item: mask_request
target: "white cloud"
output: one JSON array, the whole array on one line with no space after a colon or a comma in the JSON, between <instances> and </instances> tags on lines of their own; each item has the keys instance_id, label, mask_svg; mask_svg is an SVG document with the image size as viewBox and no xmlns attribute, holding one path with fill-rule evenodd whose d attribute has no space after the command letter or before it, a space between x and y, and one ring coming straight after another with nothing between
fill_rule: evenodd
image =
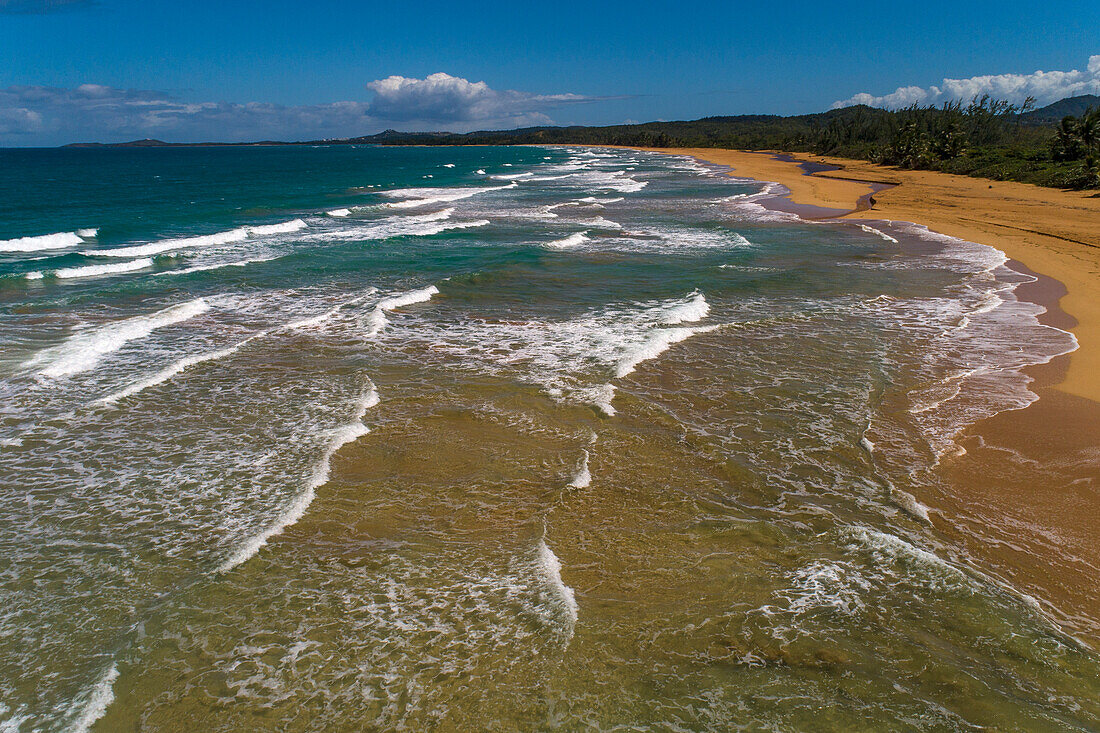
<instances>
[{"instance_id":1,"label":"white cloud","mask_svg":"<svg viewBox=\"0 0 1100 733\"><path fill-rule=\"evenodd\" d=\"M185 102L159 91L122 89L95 84L84 84L72 89L38 86L15 86L0 89L0 145L46 145L77 141L117 141L146 137L163 137L174 141L249 140L277 137L299 137L315 138L361 134L368 123L363 102L341 102L322 105L286 106L262 103Z\"/></svg>"},{"instance_id":2,"label":"white cloud","mask_svg":"<svg viewBox=\"0 0 1100 733\"><path fill-rule=\"evenodd\" d=\"M833 104L833 109L860 104L888 108L898 108L917 103L925 105L957 100L968 101L974 97L987 94L994 98L1021 104L1027 96L1035 97L1038 106L1043 106L1067 97L1088 94L1100 94L1100 54L1090 57L1085 71L1039 71L1029 74L1009 74L978 76L965 79L944 79L941 85L924 88L916 86L900 87L892 93L883 96L861 93Z\"/></svg>"},{"instance_id":3,"label":"white cloud","mask_svg":"<svg viewBox=\"0 0 1100 733\"><path fill-rule=\"evenodd\" d=\"M47 145L78 141L118 141L150 137L182 142L276 139L288 140L359 136L392 127L403 129L463 131L553 123L545 112L556 107L603 99L571 94L544 95L491 89L488 85L437 72L422 80L395 76L368 83L367 88L375 94L371 101L345 101L316 105L288 106L264 103L202 102L182 101L165 92L117 88L89 83L72 88L36 86L14 86L0 89L0 145Z\"/></svg>"},{"instance_id":4,"label":"white cloud","mask_svg":"<svg viewBox=\"0 0 1100 733\"><path fill-rule=\"evenodd\" d=\"M545 115L544 110L565 105L595 101L594 98L573 94L541 95L509 90L500 91L492 89L484 82L473 82L443 73L434 73L423 79L394 76L371 82L366 86L376 95L368 108L368 114L378 119L400 122L443 123L454 129L458 127L469 129L488 126L507 127L550 123L550 118Z\"/></svg>"}]
</instances>

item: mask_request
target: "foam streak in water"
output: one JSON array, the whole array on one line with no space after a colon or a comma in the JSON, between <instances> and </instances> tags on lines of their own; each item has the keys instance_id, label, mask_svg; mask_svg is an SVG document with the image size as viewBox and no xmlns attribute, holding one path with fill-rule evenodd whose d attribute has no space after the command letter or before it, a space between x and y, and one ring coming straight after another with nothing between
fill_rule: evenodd
<instances>
[{"instance_id":1,"label":"foam streak in water","mask_svg":"<svg viewBox=\"0 0 1100 733\"><path fill-rule=\"evenodd\" d=\"M48 377L63 377L92 369L104 355L122 349L128 342L146 337L155 330L185 321L209 310L209 305L202 297L188 302L169 307L150 315L138 316L72 336L64 343L41 352L31 360L30 365L38 369L39 374Z\"/></svg>"},{"instance_id":2,"label":"foam streak in water","mask_svg":"<svg viewBox=\"0 0 1100 733\"><path fill-rule=\"evenodd\" d=\"M141 245L102 250L88 250L81 253L87 256L116 257L147 257L175 250L201 248L243 241L252 238L291 233L305 229L308 225L301 219L296 219L276 224L243 227L208 235L184 238L168 239Z\"/></svg>"},{"instance_id":3,"label":"foam streak in water","mask_svg":"<svg viewBox=\"0 0 1100 733\"><path fill-rule=\"evenodd\" d=\"M296 329L309 328L317 326L327 321L339 313L344 308L358 304L377 291L376 288L371 287L362 295L339 304L327 311L318 315L295 321L287 324L286 328Z\"/></svg>"},{"instance_id":4,"label":"foam streak in water","mask_svg":"<svg viewBox=\"0 0 1100 733\"><path fill-rule=\"evenodd\" d=\"M577 621L579 608L573 590L563 582L561 575L561 565L559 560L546 544L544 540L540 540L537 550L537 557L538 563L552 594L552 602L559 612L564 625L567 637L571 638Z\"/></svg>"},{"instance_id":5,"label":"foam streak in water","mask_svg":"<svg viewBox=\"0 0 1100 733\"><path fill-rule=\"evenodd\" d=\"M70 268L63 268L47 273L39 271L27 273L25 277L31 280L43 279L47 274L60 279L71 279L125 273L145 269L153 266L152 258L141 258L135 260L114 264L92 265Z\"/></svg>"},{"instance_id":6,"label":"foam streak in water","mask_svg":"<svg viewBox=\"0 0 1100 733\"><path fill-rule=\"evenodd\" d=\"M101 404L109 404L138 393L146 389L162 383L193 366L202 363L222 359L235 353L250 342L266 334L266 331L251 336L232 346L203 354L196 355L183 358L145 379L137 381L118 391L96 401Z\"/></svg>"},{"instance_id":7,"label":"foam streak in water","mask_svg":"<svg viewBox=\"0 0 1100 733\"><path fill-rule=\"evenodd\" d=\"M371 314L369 335L377 335L387 324L385 313L401 307L430 300L432 296L440 292L435 285L398 294L380 300Z\"/></svg>"},{"instance_id":8,"label":"foam streak in water","mask_svg":"<svg viewBox=\"0 0 1100 733\"><path fill-rule=\"evenodd\" d=\"M19 238L6 240L0 240L0 252L31 252L64 248L76 245L82 242L81 236L72 232L61 232L52 234Z\"/></svg>"},{"instance_id":9,"label":"foam streak in water","mask_svg":"<svg viewBox=\"0 0 1100 733\"><path fill-rule=\"evenodd\" d=\"M876 228L866 225L860 224L860 227L863 231L874 234L885 240L897 244L898 240Z\"/></svg>"},{"instance_id":10,"label":"foam streak in water","mask_svg":"<svg viewBox=\"0 0 1100 733\"><path fill-rule=\"evenodd\" d=\"M577 247L588 241L589 241L585 231L577 232L561 239L551 241L546 243L545 247L553 249L572 249Z\"/></svg>"},{"instance_id":11,"label":"foam streak in water","mask_svg":"<svg viewBox=\"0 0 1100 733\"><path fill-rule=\"evenodd\" d=\"M650 337L640 345L623 356L616 368L615 376L621 378L633 372L640 363L655 358L675 344L685 340L697 334L714 330L715 326L707 327L688 327L655 329Z\"/></svg>"},{"instance_id":12,"label":"foam streak in water","mask_svg":"<svg viewBox=\"0 0 1100 733\"><path fill-rule=\"evenodd\" d=\"M582 457L575 474L568 485L569 488L580 489L588 487L591 482L591 475L588 464L589 458L589 452L584 449Z\"/></svg>"},{"instance_id":13,"label":"foam streak in water","mask_svg":"<svg viewBox=\"0 0 1100 733\"><path fill-rule=\"evenodd\" d=\"M82 706L73 711L76 717L68 728L69 733L87 733L98 719L102 717L108 707L114 699L113 684L119 675L117 665L112 665L97 682L88 695Z\"/></svg>"},{"instance_id":14,"label":"foam streak in water","mask_svg":"<svg viewBox=\"0 0 1100 733\"><path fill-rule=\"evenodd\" d=\"M386 204L387 207L398 209L415 208L437 203L445 203L465 199L483 193L514 188L518 185L514 182L504 186L453 188L422 188L400 189L383 192L384 196L408 199L403 201Z\"/></svg>"},{"instance_id":15,"label":"foam streak in water","mask_svg":"<svg viewBox=\"0 0 1100 733\"><path fill-rule=\"evenodd\" d=\"M379 403L379 397L375 386L371 383L358 402L353 418L350 422L331 431L322 455L309 477L303 490L280 514L267 528L251 538L216 569L219 573L231 570L255 555L269 540L300 520L316 495L316 490L328 482L331 469L331 459L341 447L369 433L369 429L361 423L367 411Z\"/></svg>"},{"instance_id":16,"label":"foam streak in water","mask_svg":"<svg viewBox=\"0 0 1100 733\"><path fill-rule=\"evenodd\" d=\"M694 291L683 301L664 308L664 314L661 320L663 323L673 325L688 322L696 322L706 317L710 313L710 308L702 293Z\"/></svg>"}]
</instances>

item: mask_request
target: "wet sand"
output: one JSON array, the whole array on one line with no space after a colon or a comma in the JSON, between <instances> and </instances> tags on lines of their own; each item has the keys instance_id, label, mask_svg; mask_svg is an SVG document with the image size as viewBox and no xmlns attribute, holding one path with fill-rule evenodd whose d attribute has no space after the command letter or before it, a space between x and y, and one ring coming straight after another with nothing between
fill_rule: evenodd
<instances>
[{"instance_id":1,"label":"wet sand","mask_svg":"<svg viewBox=\"0 0 1100 733\"><path fill-rule=\"evenodd\" d=\"M930 507L932 524L987 572L1032 598L1065 629L1094 648L1100 648L1100 504L1100 198L1093 192L1074 192L931 172L898 170L865 162L804 154L782 154L712 149L653 149L730 167L732 175L779 183L791 191L779 208L813 218L910 221L951 236L994 246L1012 258L1008 266L1039 278L1016 289L1016 296L1048 308L1039 320L1047 325L1071 331L1079 341L1079 350L1027 370L1039 399L1025 409L1004 412L971 426L959 440L966 453L946 459L939 468L938 491L915 498ZM868 194L875 197L874 209L868 210Z\"/></svg>"}]
</instances>

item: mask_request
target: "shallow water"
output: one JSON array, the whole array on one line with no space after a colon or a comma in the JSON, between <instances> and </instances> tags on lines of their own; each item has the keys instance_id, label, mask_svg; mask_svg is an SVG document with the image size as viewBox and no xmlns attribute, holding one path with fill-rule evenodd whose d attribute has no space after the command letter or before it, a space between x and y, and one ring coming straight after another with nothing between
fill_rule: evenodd
<instances>
[{"instance_id":1,"label":"shallow water","mask_svg":"<svg viewBox=\"0 0 1100 733\"><path fill-rule=\"evenodd\" d=\"M683 159L639 153L553 148L265 148L261 149L0 151L5 170L25 172L0 195L0 393L0 716L8 730L220 730L614 728L840 730L855 729L1091 729L1100 724L1100 667L1093 652L932 527L918 499L974 421L1035 400L1022 369L1074 348L1072 336L1037 323L1040 307L1015 299L1019 276L997 251L900 224L808 223L765 207L768 188Z\"/></svg>"}]
</instances>

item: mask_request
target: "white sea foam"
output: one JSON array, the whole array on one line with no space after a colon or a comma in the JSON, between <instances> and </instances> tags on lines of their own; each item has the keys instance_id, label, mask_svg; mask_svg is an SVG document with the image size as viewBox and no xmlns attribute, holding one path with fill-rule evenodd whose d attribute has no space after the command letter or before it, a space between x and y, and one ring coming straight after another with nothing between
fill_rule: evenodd
<instances>
[{"instance_id":1,"label":"white sea foam","mask_svg":"<svg viewBox=\"0 0 1100 733\"><path fill-rule=\"evenodd\" d=\"M121 348L131 341L143 338L157 329L183 322L207 311L210 306L202 297L172 306L148 315L137 316L94 329L78 332L60 345L46 349L32 358L28 365L45 377L58 377L67 376L92 369L102 357Z\"/></svg>"},{"instance_id":2,"label":"white sea foam","mask_svg":"<svg viewBox=\"0 0 1100 733\"><path fill-rule=\"evenodd\" d=\"M333 210L327 212L327 216L339 218L350 216L351 210L348 208L342 208Z\"/></svg>"},{"instance_id":3,"label":"white sea foam","mask_svg":"<svg viewBox=\"0 0 1100 733\"><path fill-rule=\"evenodd\" d=\"M779 272L778 268L767 267L732 264L723 264L718 266L719 269L730 269L744 272L761 273L768 273Z\"/></svg>"},{"instance_id":4,"label":"white sea foam","mask_svg":"<svg viewBox=\"0 0 1100 733\"><path fill-rule=\"evenodd\" d=\"M609 418L617 413L612 403L617 393L613 378L629 373L642 362L660 355L673 344L715 327L670 327L670 323L686 323L703 318L709 309L701 293L693 292L682 298L607 306L564 320L542 321L538 320L472 321L442 324L432 322L420 323L413 337L424 340L433 350L450 352L460 357L464 367L504 373L538 385L554 400L566 403L590 405Z\"/></svg>"},{"instance_id":5,"label":"white sea foam","mask_svg":"<svg viewBox=\"0 0 1100 733\"><path fill-rule=\"evenodd\" d=\"M617 230L621 230L623 228L621 224L605 218L603 217L597 217L586 222L586 223L597 228Z\"/></svg>"},{"instance_id":6,"label":"white sea foam","mask_svg":"<svg viewBox=\"0 0 1100 733\"><path fill-rule=\"evenodd\" d=\"M864 596L870 589L870 583L847 563L818 560L792 573L792 586L780 594L788 601L788 610L796 615L824 609L830 609L845 615L853 615L865 608Z\"/></svg>"},{"instance_id":7,"label":"white sea foam","mask_svg":"<svg viewBox=\"0 0 1100 733\"><path fill-rule=\"evenodd\" d=\"M216 569L217 573L227 572L254 556L269 540L300 520L316 495L316 490L328 482L331 470L331 461L336 452L343 446L354 441L371 431L361 423L368 410L379 403L379 394L372 383L360 398L351 422L330 431L320 459L315 465L302 492L291 501L269 526L248 540Z\"/></svg>"},{"instance_id":8,"label":"white sea foam","mask_svg":"<svg viewBox=\"0 0 1100 733\"><path fill-rule=\"evenodd\" d=\"M309 317L291 322L286 325L286 328L295 329L311 328L319 325L329 320L339 313L344 308L358 304L377 292L377 288L371 287L363 294L344 302L338 304L329 310L318 315Z\"/></svg>"},{"instance_id":9,"label":"white sea foam","mask_svg":"<svg viewBox=\"0 0 1100 733\"><path fill-rule=\"evenodd\" d=\"M585 170L568 176L585 187L611 190L622 193L632 193L640 191L648 185L648 181L640 181L627 175L625 171L614 171L610 172L594 170Z\"/></svg>"},{"instance_id":10,"label":"white sea foam","mask_svg":"<svg viewBox=\"0 0 1100 733\"><path fill-rule=\"evenodd\" d=\"M606 204L620 202L625 200L624 197L610 197L600 198L592 196L577 199L578 202L592 204Z\"/></svg>"},{"instance_id":11,"label":"white sea foam","mask_svg":"<svg viewBox=\"0 0 1100 733\"><path fill-rule=\"evenodd\" d=\"M675 344L687 339L694 335L714 330L715 326L708 327L686 327L654 329L646 340L623 356L616 367L615 376L621 378L634 371L638 365L645 361L655 358Z\"/></svg>"},{"instance_id":12,"label":"white sea foam","mask_svg":"<svg viewBox=\"0 0 1100 733\"><path fill-rule=\"evenodd\" d=\"M272 330L268 329L256 333L231 346L202 354L184 357L146 378L135 382L118 391L97 400L98 404L109 404L167 381L190 367L206 362L219 360L232 355L248 344L267 335ZM293 329L303 329L318 326L335 316L343 309L362 302L375 293L378 289L371 287L363 294L337 305L329 310L318 315L290 322L280 328Z\"/></svg>"},{"instance_id":13,"label":"white sea foam","mask_svg":"<svg viewBox=\"0 0 1100 733\"><path fill-rule=\"evenodd\" d=\"M591 474L589 468L589 452L584 450L581 460L572 479L568 485L569 488L578 489L585 488L589 486L591 482Z\"/></svg>"},{"instance_id":14,"label":"white sea foam","mask_svg":"<svg viewBox=\"0 0 1100 733\"><path fill-rule=\"evenodd\" d=\"M495 180L520 180L532 178L535 174L528 172L523 173L507 174L489 176Z\"/></svg>"},{"instance_id":15,"label":"white sea foam","mask_svg":"<svg viewBox=\"0 0 1100 733\"><path fill-rule=\"evenodd\" d=\"M475 173L478 175L485 175L486 173L487 172L483 169L477 169Z\"/></svg>"},{"instance_id":16,"label":"white sea foam","mask_svg":"<svg viewBox=\"0 0 1100 733\"><path fill-rule=\"evenodd\" d=\"M860 224L859 226L863 231L874 234L885 240L894 243L898 243L897 239L871 226Z\"/></svg>"},{"instance_id":17,"label":"white sea foam","mask_svg":"<svg viewBox=\"0 0 1100 733\"><path fill-rule=\"evenodd\" d=\"M571 249L579 246L590 240L584 231L574 233L564 238L548 242L544 244L545 247L553 249Z\"/></svg>"},{"instance_id":18,"label":"white sea foam","mask_svg":"<svg viewBox=\"0 0 1100 733\"><path fill-rule=\"evenodd\" d=\"M99 679L85 698L81 699L78 703L79 707L75 707L70 713L74 718L67 728L68 733L87 733L95 722L104 715L108 706L114 701L113 683L117 680L119 673L116 665L112 664Z\"/></svg>"},{"instance_id":19,"label":"white sea foam","mask_svg":"<svg viewBox=\"0 0 1100 733\"><path fill-rule=\"evenodd\" d=\"M660 308L660 319L662 323L673 325L682 323L699 321L707 316L710 311L710 307L702 293L698 291L694 291L683 300Z\"/></svg>"},{"instance_id":20,"label":"white sea foam","mask_svg":"<svg viewBox=\"0 0 1100 733\"><path fill-rule=\"evenodd\" d=\"M617 388L614 384L606 383L587 390L580 390L579 395L587 397L587 402L595 407L607 417L612 417L616 415L616 410L613 405L613 401L616 394Z\"/></svg>"},{"instance_id":21,"label":"white sea foam","mask_svg":"<svg viewBox=\"0 0 1100 733\"><path fill-rule=\"evenodd\" d=\"M891 497L895 504L908 514L927 523L931 523L928 507L917 501L915 497L909 493L891 486Z\"/></svg>"},{"instance_id":22,"label":"white sea foam","mask_svg":"<svg viewBox=\"0 0 1100 733\"><path fill-rule=\"evenodd\" d=\"M43 272L39 271L25 274L27 279L41 279L46 275L51 275L59 279L70 279L115 274L127 273L152 267L154 261L150 258L141 258L131 261L112 264L95 265L67 268L62 268L52 271Z\"/></svg>"},{"instance_id":23,"label":"white sea foam","mask_svg":"<svg viewBox=\"0 0 1100 733\"><path fill-rule=\"evenodd\" d=\"M777 183L766 183L762 189L754 193L737 194L717 200L716 203L734 211L740 218L756 222L779 222L802 221L796 213L769 209L759 202L772 198L776 198L790 192L787 188ZM758 183L752 179L745 182Z\"/></svg>"},{"instance_id":24,"label":"white sea foam","mask_svg":"<svg viewBox=\"0 0 1100 733\"><path fill-rule=\"evenodd\" d=\"M567 636L571 638L578 618L579 607L576 601L573 589L564 583L561 576L561 564L557 556L549 549L544 540L540 540L537 550L537 561L551 593L550 601L559 613Z\"/></svg>"},{"instance_id":25,"label":"white sea foam","mask_svg":"<svg viewBox=\"0 0 1100 733\"><path fill-rule=\"evenodd\" d=\"M73 232L63 232L51 234L4 240L0 240L0 252L31 252L64 248L76 245L82 242L81 236Z\"/></svg>"},{"instance_id":26,"label":"white sea foam","mask_svg":"<svg viewBox=\"0 0 1100 733\"><path fill-rule=\"evenodd\" d=\"M430 300L432 296L439 293L438 288L433 285L427 287L400 293L381 299L372 311L369 321L369 335L376 335L384 329L388 322L384 313L406 306Z\"/></svg>"},{"instance_id":27,"label":"white sea foam","mask_svg":"<svg viewBox=\"0 0 1100 733\"><path fill-rule=\"evenodd\" d=\"M916 579L922 583L938 587L952 586L957 587L969 585L970 580L965 573L933 553L915 546L897 536L864 527L855 527L845 531L849 550L859 552L868 552L876 563L885 566L896 564L917 571Z\"/></svg>"},{"instance_id":28,"label":"white sea foam","mask_svg":"<svg viewBox=\"0 0 1100 733\"><path fill-rule=\"evenodd\" d=\"M76 234L82 238L86 239L95 238L98 234L98 228L89 228L85 229L77 229Z\"/></svg>"},{"instance_id":29,"label":"white sea foam","mask_svg":"<svg viewBox=\"0 0 1100 733\"><path fill-rule=\"evenodd\" d=\"M447 220L452 216L455 210L452 206L438 211L421 214L409 215L401 217L402 220L408 222L430 222Z\"/></svg>"},{"instance_id":30,"label":"white sea foam","mask_svg":"<svg viewBox=\"0 0 1100 733\"><path fill-rule=\"evenodd\" d=\"M433 285L427 287L402 293L394 296L387 297L380 301L377 307L382 310L389 311L401 307L430 300L432 296L439 293L438 288Z\"/></svg>"},{"instance_id":31,"label":"white sea foam","mask_svg":"<svg viewBox=\"0 0 1100 733\"><path fill-rule=\"evenodd\" d=\"M289 221L276 224L247 227L247 232L250 237L260 237L278 234L292 233L307 228L306 222L301 219L295 219Z\"/></svg>"},{"instance_id":32,"label":"white sea foam","mask_svg":"<svg viewBox=\"0 0 1100 733\"><path fill-rule=\"evenodd\" d=\"M449 168L454 168L456 164L452 163L446 163L442 165L442 167Z\"/></svg>"},{"instance_id":33,"label":"white sea foam","mask_svg":"<svg viewBox=\"0 0 1100 733\"><path fill-rule=\"evenodd\" d=\"M212 234L192 237L167 239L140 245L100 250L87 250L81 253L86 256L113 257L148 257L172 251L210 247L243 241L251 238L290 233L304 229L308 225L301 219L296 219L276 224L242 227Z\"/></svg>"},{"instance_id":34,"label":"white sea foam","mask_svg":"<svg viewBox=\"0 0 1100 733\"><path fill-rule=\"evenodd\" d=\"M382 192L386 197L403 198L407 200L385 204L389 208L399 209L416 208L433 204L447 203L468 198L483 193L514 188L518 185L514 182L504 186L441 188L414 188L398 189Z\"/></svg>"},{"instance_id":35,"label":"white sea foam","mask_svg":"<svg viewBox=\"0 0 1100 733\"><path fill-rule=\"evenodd\" d=\"M357 226L351 226L330 230L316 232L302 237L308 241L365 241L372 240L379 241L402 236L429 236L448 231L486 226L492 223L486 219L467 221L448 221L454 211L453 207L425 214L392 216L382 220Z\"/></svg>"},{"instance_id":36,"label":"white sea foam","mask_svg":"<svg viewBox=\"0 0 1100 733\"><path fill-rule=\"evenodd\" d=\"M87 256L116 257L146 257L176 250L206 247L242 241L248 238L248 231L244 228L235 229L214 234L186 238L168 239L142 245L100 250L88 250L81 253Z\"/></svg>"},{"instance_id":37,"label":"white sea foam","mask_svg":"<svg viewBox=\"0 0 1100 733\"><path fill-rule=\"evenodd\" d=\"M250 264L266 262L279 258L276 256L266 257L251 258L239 261L216 263L156 273L160 276L165 276L186 274L220 269L228 267L244 267Z\"/></svg>"},{"instance_id":38,"label":"white sea foam","mask_svg":"<svg viewBox=\"0 0 1100 733\"><path fill-rule=\"evenodd\" d=\"M161 370L146 378L135 382L118 391L97 400L98 404L110 404L126 397L131 396L149 388L167 381L192 366L205 362L218 360L234 354L251 341L261 337L268 332L264 331L247 338L230 347L201 354L182 358Z\"/></svg>"}]
</instances>

